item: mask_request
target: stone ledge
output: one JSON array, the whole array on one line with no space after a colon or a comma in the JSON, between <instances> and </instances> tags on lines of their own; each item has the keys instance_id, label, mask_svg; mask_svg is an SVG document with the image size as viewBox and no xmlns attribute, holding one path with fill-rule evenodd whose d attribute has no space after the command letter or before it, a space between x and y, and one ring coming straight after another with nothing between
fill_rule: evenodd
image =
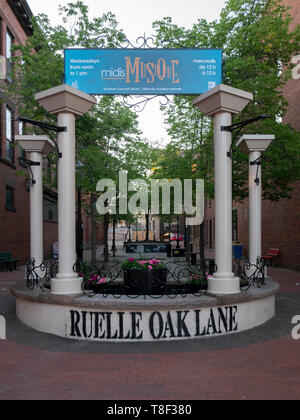
<instances>
[{"instance_id":1,"label":"stone ledge","mask_svg":"<svg viewBox=\"0 0 300 420\"><path fill-rule=\"evenodd\" d=\"M142 297L135 299L125 296L119 299L111 297L105 298L100 295L93 297L65 295L52 295L49 291L43 292L38 289L30 290L22 283L18 283L12 290L12 294L17 298L26 301L51 305L57 305L75 307L97 310L137 310L171 310L215 307L245 303L266 298L277 294L280 288L278 283L271 279L267 279L264 288L252 288L245 292L239 294L219 296L211 296L205 295L198 297L193 295L184 298L179 295L175 298L163 297L158 299Z\"/></svg>"}]
</instances>

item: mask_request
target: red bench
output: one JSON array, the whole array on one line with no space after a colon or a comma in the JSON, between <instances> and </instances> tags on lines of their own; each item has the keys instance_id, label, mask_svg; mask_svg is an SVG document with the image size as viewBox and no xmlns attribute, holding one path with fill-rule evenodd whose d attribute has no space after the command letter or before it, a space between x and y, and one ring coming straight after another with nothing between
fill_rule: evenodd
<instances>
[{"instance_id":1,"label":"red bench","mask_svg":"<svg viewBox=\"0 0 300 420\"><path fill-rule=\"evenodd\" d=\"M280 253L280 249L270 248L267 255L262 257L262 259L266 262L267 266L269 266L273 267L275 262L277 262Z\"/></svg>"}]
</instances>

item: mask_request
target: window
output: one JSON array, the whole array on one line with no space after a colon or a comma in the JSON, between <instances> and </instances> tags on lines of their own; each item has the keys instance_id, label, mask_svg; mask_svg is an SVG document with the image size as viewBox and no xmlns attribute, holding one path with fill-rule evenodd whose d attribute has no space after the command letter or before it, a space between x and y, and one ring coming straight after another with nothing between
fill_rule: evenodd
<instances>
[{"instance_id":1,"label":"window","mask_svg":"<svg viewBox=\"0 0 300 420\"><path fill-rule=\"evenodd\" d=\"M14 155L13 138L13 125L12 110L8 107L6 107L6 159L13 163L14 159Z\"/></svg>"},{"instance_id":2,"label":"window","mask_svg":"<svg viewBox=\"0 0 300 420\"><path fill-rule=\"evenodd\" d=\"M14 188L7 186L6 187L6 209L12 211L16 211L14 197L15 194L13 193L15 192Z\"/></svg>"},{"instance_id":3,"label":"window","mask_svg":"<svg viewBox=\"0 0 300 420\"><path fill-rule=\"evenodd\" d=\"M13 38L9 30L7 30L6 37L6 72L7 78L10 82L11 81L12 63L12 59L13 53L12 55Z\"/></svg>"}]
</instances>

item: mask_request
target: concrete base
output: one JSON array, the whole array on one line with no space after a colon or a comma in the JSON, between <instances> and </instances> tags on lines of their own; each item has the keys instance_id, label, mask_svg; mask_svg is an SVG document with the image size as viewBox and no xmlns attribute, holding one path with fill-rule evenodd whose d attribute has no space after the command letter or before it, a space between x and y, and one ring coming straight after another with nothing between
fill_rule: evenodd
<instances>
[{"instance_id":1,"label":"concrete base","mask_svg":"<svg viewBox=\"0 0 300 420\"><path fill-rule=\"evenodd\" d=\"M58 273L57 277L51 280L51 293L55 295L66 295L64 294L73 295L81 295L82 293L82 278L77 277L79 276L74 277L74 273L73 273L69 275L59 275Z\"/></svg>"},{"instance_id":2,"label":"concrete base","mask_svg":"<svg viewBox=\"0 0 300 420\"><path fill-rule=\"evenodd\" d=\"M208 280L208 294L211 295L224 295L239 294L240 292L240 278L234 277L226 277L221 275L218 278L216 273L214 276L210 276Z\"/></svg>"},{"instance_id":3,"label":"concrete base","mask_svg":"<svg viewBox=\"0 0 300 420\"><path fill-rule=\"evenodd\" d=\"M165 297L158 299L145 298L131 299L125 296L119 299L111 297L105 298L98 296L91 298L84 296L77 297L53 295L49 292L43 293L37 289L30 291L23 284L13 288L13 293L16 297L16 308L18 318L26 324L38 331L72 339L99 342L136 342L165 341L195 339L220 336L245 331L266 323L275 316L275 297L279 289L278 284L272 280L268 280L264 288L253 288L243 293L216 297L206 296L199 297L189 296L185 298L179 297L172 299Z\"/></svg>"}]
</instances>

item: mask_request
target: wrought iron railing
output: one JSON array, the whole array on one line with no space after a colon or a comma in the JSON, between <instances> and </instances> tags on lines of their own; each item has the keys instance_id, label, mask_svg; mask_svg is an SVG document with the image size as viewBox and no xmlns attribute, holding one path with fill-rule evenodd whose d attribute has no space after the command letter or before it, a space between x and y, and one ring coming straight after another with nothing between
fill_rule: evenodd
<instances>
[{"instance_id":1,"label":"wrought iron railing","mask_svg":"<svg viewBox=\"0 0 300 420\"><path fill-rule=\"evenodd\" d=\"M241 290L246 291L253 287L262 288L265 284L265 274L266 264L262 258L258 257L256 263L252 265L249 261L241 260L234 260L233 265L233 270L236 276L241 279Z\"/></svg>"},{"instance_id":2,"label":"wrought iron railing","mask_svg":"<svg viewBox=\"0 0 300 420\"><path fill-rule=\"evenodd\" d=\"M175 298L179 296L186 297L190 295L201 296L205 294L207 290L207 278L209 274L210 260L199 261L198 266L194 267L174 261L166 263L164 269L159 273L155 270L150 273L144 270L139 270L139 279L145 278L147 285L146 290L141 287L136 281L130 282L130 270L122 270L119 263L112 265L81 263L77 264L75 269L83 279L83 292L88 296L102 295L104 297L111 296L115 298L120 298L124 296L134 299L141 297L150 297L156 299L163 297ZM150 290L153 286L153 292Z\"/></svg>"},{"instance_id":3,"label":"wrought iron railing","mask_svg":"<svg viewBox=\"0 0 300 420\"><path fill-rule=\"evenodd\" d=\"M26 284L29 289L32 290L37 287L44 291L48 290L50 287L50 279L55 278L58 270L58 260L46 259L39 265L37 265L35 260L32 259L27 262L25 274Z\"/></svg>"},{"instance_id":4,"label":"wrought iron railing","mask_svg":"<svg viewBox=\"0 0 300 420\"><path fill-rule=\"evenodd\" d=\"M86 296L93 297L96 295L100 295L105 298L110 296L118 299L124 296L134 299L141 297L150 297L156 299L163 297L175 298L180 296L184 298L191 295L200 296L206 295L208 283L208 277L217 271L217 267L213 265L211 259L197 261L197 265L192 265L173 259L166 263L160 274L150 276L148 270L140 270L139 280L145 278L148 282L146 291L139 286L136 281L130 282L129 278L130 270L122 270L119 262L116 261L112 264L80 262L76 263L74 267L74 272L77 272L82 279L82 291ZM58 270L58 261L53 259L45 260L38 266L33 258L26 264L26 283L28 288L32 290L37 287L43 291L50 290L50 280L56 277ZM265 283L265 262L260 258L258 258L256 264L251 264L247 261L241 260L235 260L233 263L233 270L236 276L241 279L241 291L246 291L253 287L262 288ZM153 292L150 291L153 285Z\"/></svg>"}]
</instances>

